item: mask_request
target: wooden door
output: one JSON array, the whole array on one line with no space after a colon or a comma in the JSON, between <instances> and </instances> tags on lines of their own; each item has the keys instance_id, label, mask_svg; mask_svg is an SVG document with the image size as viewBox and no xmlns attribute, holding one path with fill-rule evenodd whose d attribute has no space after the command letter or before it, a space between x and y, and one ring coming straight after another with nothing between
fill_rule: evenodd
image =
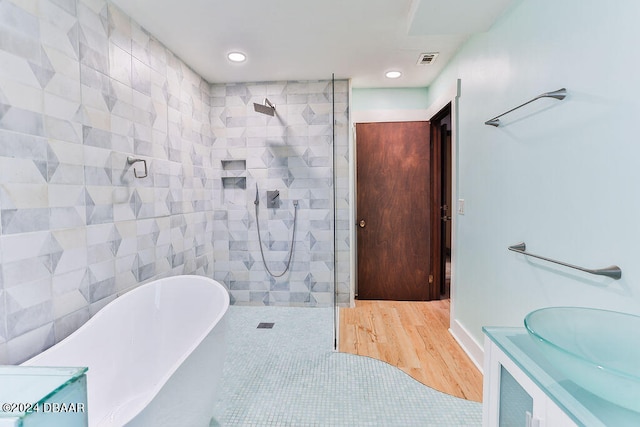
<instances>
[{"instance_id":1,"label":"wooden door","mask_svg":"<svg viewBox=\"0 0 640 427\"><path fill-rule=\"evenodd\" d=\"M428 122L396 122L392 123L365 123L356 125L357 172L357 225L358 299L406 300L429 300L438 298L437 284L429 283L432 261L431 256L432 186L430 178L430 127Z\"/></svg>"}]
</instances>

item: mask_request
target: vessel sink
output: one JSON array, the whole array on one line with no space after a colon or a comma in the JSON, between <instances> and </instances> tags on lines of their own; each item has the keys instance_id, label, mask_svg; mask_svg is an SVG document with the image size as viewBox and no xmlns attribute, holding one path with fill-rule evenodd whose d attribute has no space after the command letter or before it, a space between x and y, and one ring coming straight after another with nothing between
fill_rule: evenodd
<instances>
[{"instance_id":1,"label":"vessel sink","mask_svg":"<svg viewBox=\"0 0 640 427\"><path fill-rule=\"evenodd\" d=\"M599 309L576 307L548 307L531 312L524 319L525 326L543 354L557 369L569 379L584 389L608 401L633 411L640 412L640 316Z\"/></svg>"}]
</instances>

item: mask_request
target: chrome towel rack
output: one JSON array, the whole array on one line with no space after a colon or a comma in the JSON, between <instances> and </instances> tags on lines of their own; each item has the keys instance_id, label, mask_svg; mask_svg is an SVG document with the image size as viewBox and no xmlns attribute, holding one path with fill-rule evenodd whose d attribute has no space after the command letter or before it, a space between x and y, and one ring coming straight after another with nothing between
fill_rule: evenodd
<instances>
[{"instance_id":1,"label":"chrome towel rack","mask_svg":"<svg viewBox=\"0 0 640 427\"><path fill-rule=\"evenodd\" d=\"M558 261L545 257L526 252L526 244L523 242L508 247L509 250L529 256L537 258L571 268L592 274L610 277L616 280L620 279L622 274L621 270L618 266L614 265L605 268L597 269L589 269Z\"/></svg>"},{"instance_id":2,"label":"chrome towel rack","mask_svg":"<svg viewBox=\"0 0 640 427\"><path fill-rule=\"evenodd\" d=\"M544 98L553 98L558 100L562 100L566 97L567 93L566 88L561 88L561 89L554 91L541 94L530 100L516 107L489 120L484 122L485 125L489 125L497 127L501 124L499 118L520 108L539 99Z\"/></svg>"},{"instance_id":3,"label":"chrome towel rack","mask_svg":"<svg viewBox=\"0 0 640 427\"><path fill-rule=\"evenodd\" d=\"M127 159L127 164L129 165L133 165L138 162L142 162L144 167L144 174L139 175L134 165L134 176L137 178L144 178L148 176L148 173L147 164L146 160L140 158L136 158L132 156L128 156Z\"/></svg>"}]
</instances>

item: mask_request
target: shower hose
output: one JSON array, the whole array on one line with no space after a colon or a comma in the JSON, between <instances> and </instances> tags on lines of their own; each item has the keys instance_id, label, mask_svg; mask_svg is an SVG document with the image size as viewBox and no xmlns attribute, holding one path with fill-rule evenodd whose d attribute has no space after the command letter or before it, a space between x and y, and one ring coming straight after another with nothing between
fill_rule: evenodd
<instances>
[{"instance_id":1,"label":"shower hose","mask_svg":"<svg viewBox=\"0 0 640 427\"><path fill-rule=\"evenodd\" d=\"M256 189L256 199L254 202L255 208L257 229L259 241L260 250L262 258L263 263L266 270L271 276L276 278L281 277L289 270L292 258L294 246L296 226L298 201L296 199L293 204L294 206L294 212L293 227L290 247L288 257L284 271L278 274L274 274L269 268L266 261L263 249L263 245L261 240L260 223L258 215L258 210L259 200L257 188Z\"/></svg>"}]
</instances>

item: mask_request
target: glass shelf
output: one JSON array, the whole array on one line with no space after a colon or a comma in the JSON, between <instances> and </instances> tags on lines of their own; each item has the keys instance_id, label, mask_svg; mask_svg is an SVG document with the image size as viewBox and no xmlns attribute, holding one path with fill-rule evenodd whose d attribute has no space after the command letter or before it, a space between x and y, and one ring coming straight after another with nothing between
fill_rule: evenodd
<instances>
[{"instance_id":1,"label":"glass shelf","mask_svg":"<svg viewBox=\"0 0 640 427\"><path fill-rule=\"evenodd\" d=\"M484 327L483 331L527 376L573 420L579 425L592 426L640 426L640 413L629 410L600 398L577 385L556 369L542 354L525 328L495 327Z\"/></svg>"}]
</instances>

